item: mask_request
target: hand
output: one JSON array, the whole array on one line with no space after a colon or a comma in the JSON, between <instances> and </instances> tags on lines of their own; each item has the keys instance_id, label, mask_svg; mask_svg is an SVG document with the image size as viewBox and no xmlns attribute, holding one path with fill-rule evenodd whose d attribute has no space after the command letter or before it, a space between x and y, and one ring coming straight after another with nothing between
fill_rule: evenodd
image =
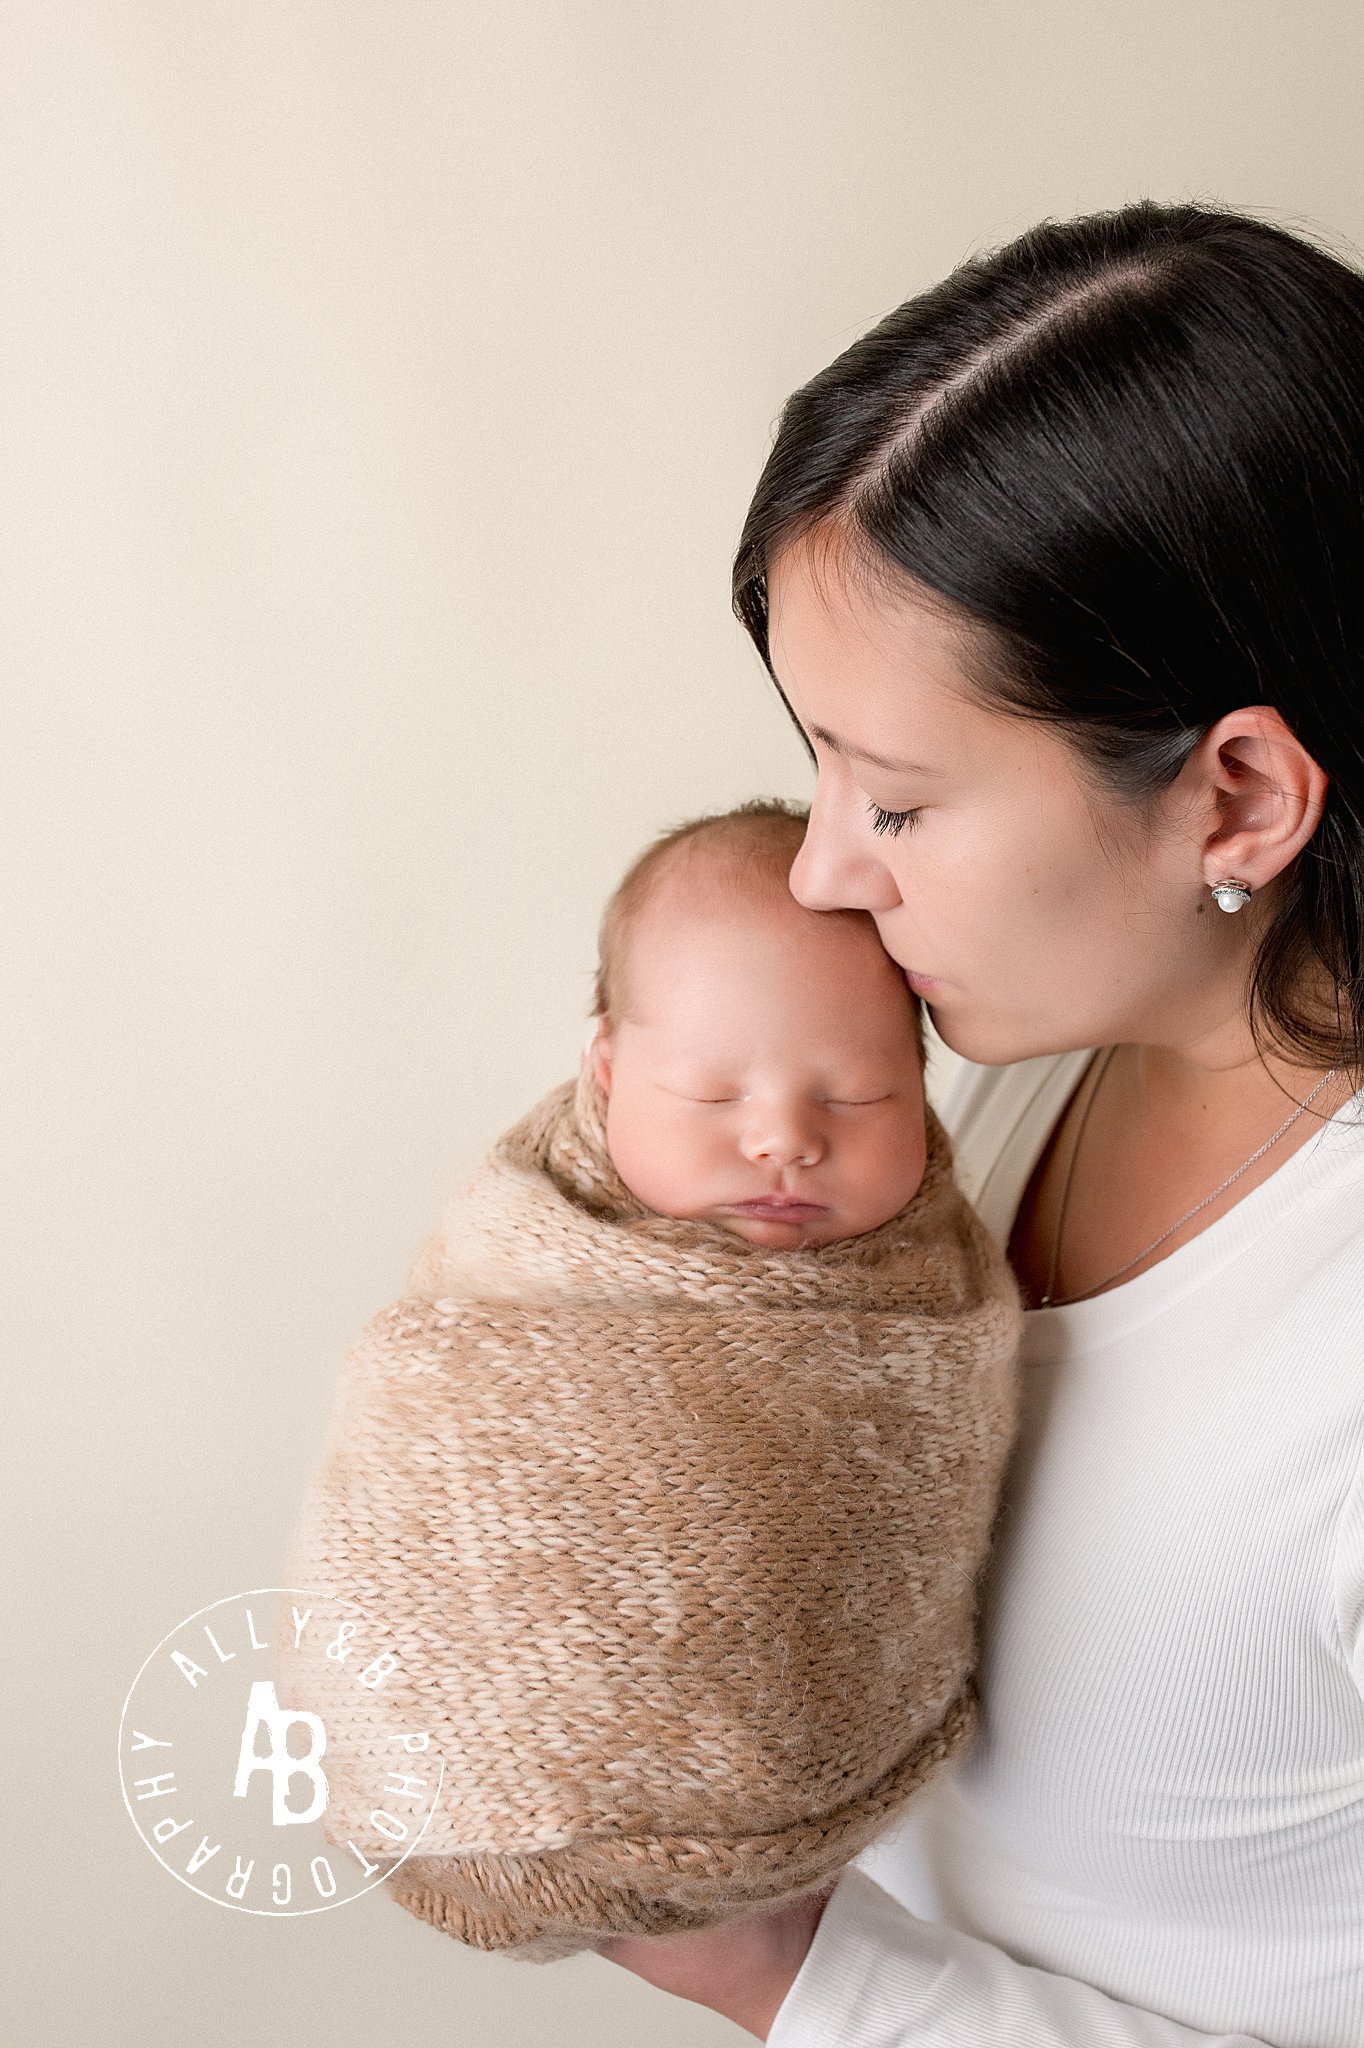
<instances>
[{"instance_id":1,"label":"hand","mask_svg":"<svg viewBox=\"0 0 1364 2048\"><path fill-rule=\"evenodd\" d=\"M671 1935L608 1937L596 1951L667 1993L712 2008L763 2042L808 1952L824 1910L838 1878L770 1914L747 1916L720 1926Z\"/></svg>"}]
</instances>

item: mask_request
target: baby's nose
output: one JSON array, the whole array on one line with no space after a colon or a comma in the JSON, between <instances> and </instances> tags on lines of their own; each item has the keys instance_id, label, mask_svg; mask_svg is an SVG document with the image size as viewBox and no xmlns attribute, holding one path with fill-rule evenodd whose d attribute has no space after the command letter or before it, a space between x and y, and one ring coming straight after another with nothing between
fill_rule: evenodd
<instances>
[{"instance_id":1,"label":"baby's nose","mask_svg":"<svg viewBox=\"0 0 1364 2048\"><path fill-rule=\"evenodd\" d=\"M762 1160L784 1167L797 1164L814 1165L822 1155L823 1142L814 1117L790 1110L770 1107L757 1110L746 1125L741 1142L746 1157L756 1162Z\"/></svg>"}]
</instances>

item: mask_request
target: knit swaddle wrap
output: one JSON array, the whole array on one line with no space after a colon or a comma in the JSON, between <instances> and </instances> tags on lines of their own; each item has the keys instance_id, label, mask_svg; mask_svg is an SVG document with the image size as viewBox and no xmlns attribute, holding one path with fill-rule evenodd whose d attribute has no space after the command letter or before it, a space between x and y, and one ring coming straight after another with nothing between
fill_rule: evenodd
<instances>
[{"instance_id":1,"label":"knit swaddle wrap","mask_svg":"<svg viewBox=\"0 0 1364 2048\"><path fill-rule=\"evenodd\" d=\"M371 1319L347 1357L328 1441L295 1535L289 1583L332 1588L373 1619L399 1660L392 1686L370 1694L317 1649L280 1642L281 1699L321 1712L328 1732L326 1834L390 1865L400 1852L369 1818L394 1727L427 1729L445 1768L441 1798L418 1848L385 1882L402 1904L468 1944L547 1961L618 1933L661 1933L713 1924L817 1888L884 1829L916 1788L963 1744L975 1724L974 1639L978 1582L1017 1416L1018 1290L1005 1257L952 1180L950 1139L930 1106L923 1183L899 1215L865 1235L810 1250L769 1252L713 1225L657 1216L624 1187L605 1148L603 1095L587 1067L508 1130L444 1213L396 1302Z\"/></svg>"}]
</instances>

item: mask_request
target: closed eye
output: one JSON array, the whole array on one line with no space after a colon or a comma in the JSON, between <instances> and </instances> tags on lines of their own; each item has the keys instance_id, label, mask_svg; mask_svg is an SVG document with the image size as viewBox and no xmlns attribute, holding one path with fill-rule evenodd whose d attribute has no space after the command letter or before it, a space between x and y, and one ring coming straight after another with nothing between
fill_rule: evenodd
<instances>
[{"instance_id":1,"label":"closed eye","mask_svg":"<svg viewBox=\"0 0 1364 2048\"><path fill-rule=\"evenodd\" d=\"M900 811L889 811L869 800L869 809L872 815L873 829L878 834L887 833L894 837L905 829L913 829L922 815L922 808Z\"/></svg>"}]
</instances>

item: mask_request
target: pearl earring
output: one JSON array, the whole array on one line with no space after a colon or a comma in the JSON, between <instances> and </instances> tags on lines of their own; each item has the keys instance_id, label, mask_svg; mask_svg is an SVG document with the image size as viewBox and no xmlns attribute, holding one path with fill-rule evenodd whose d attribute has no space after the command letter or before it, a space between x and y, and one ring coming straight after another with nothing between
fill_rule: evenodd
<instances>
[{"instance_id":1,"label":"pearl earring","mask_svg":"<svg viewBox=\"0 0 1364 2048\"><path fill-rule=\"evenodd\" d=\"M1250 899L1252 893L1249 884L1230 878L1210 887L1214 900L1224 912L1233 913L1240 910Z\"/></svg>"}]
</instances>

